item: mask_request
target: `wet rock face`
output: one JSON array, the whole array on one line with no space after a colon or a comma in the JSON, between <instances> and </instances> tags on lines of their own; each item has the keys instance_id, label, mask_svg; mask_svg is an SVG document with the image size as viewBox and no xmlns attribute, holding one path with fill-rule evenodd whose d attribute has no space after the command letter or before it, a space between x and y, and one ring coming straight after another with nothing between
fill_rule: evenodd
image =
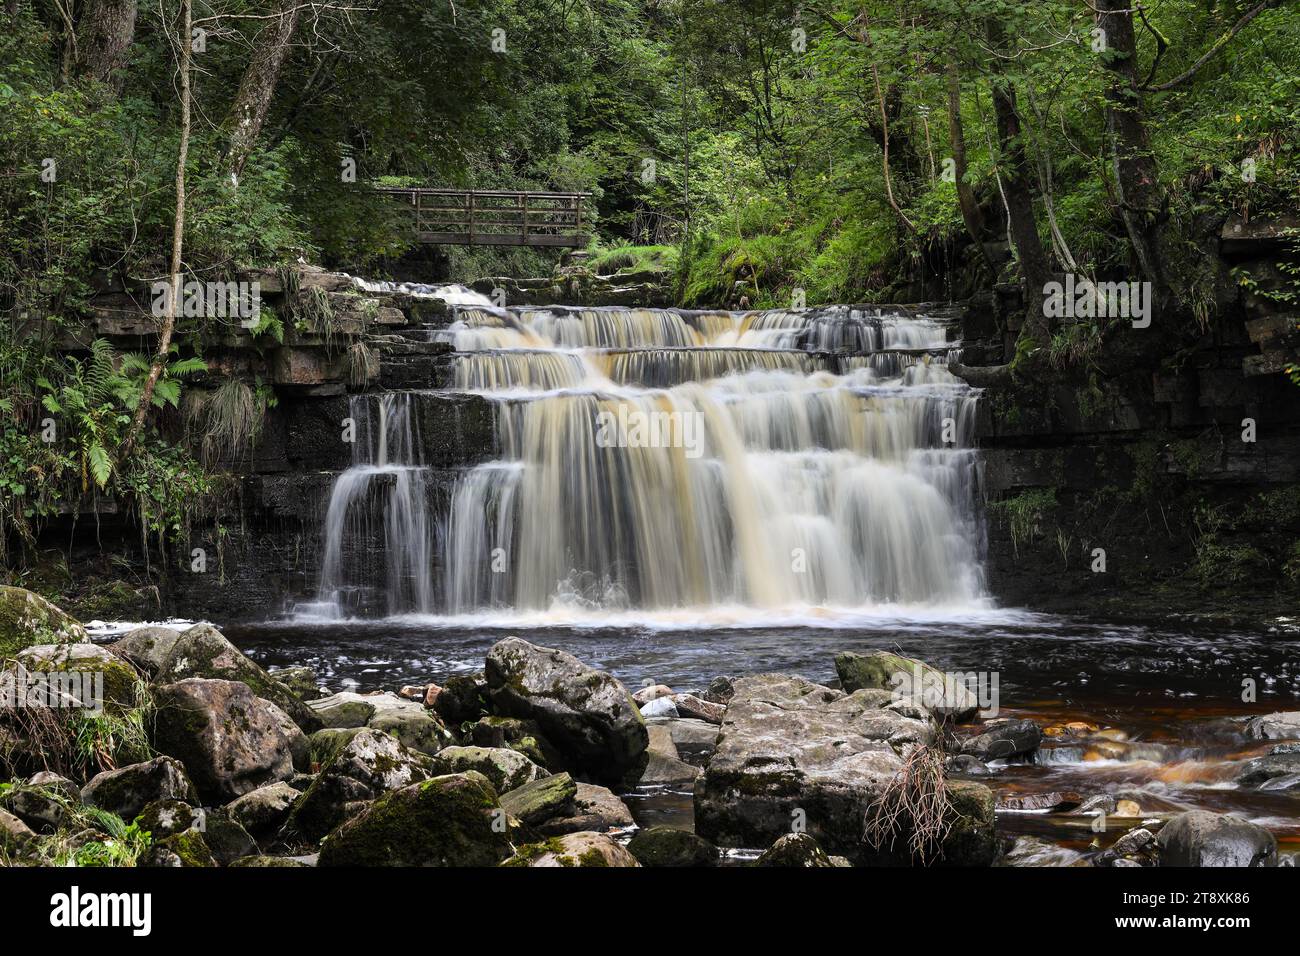
<instances>
[{"instance_id":1,"label":"wet rock face","mask_svg":"<svg viewBox=\"0 0 1300 956\"><path fill-rule=\"evenodd\" d=\"M717 864L719 854L717 848L699 836L688 831L670 827L660 826L638 832L628 844L627 849L643 867L680 867L713 866Z\"/></svg>"},{"instance_id":2,"label":"wet rock face","mask_svg":"<svg viewBox=\"0 0 1300 956\"><path fill-rule=\"evenodd\" d=\"M1277 865L1277 846L1275 837L1266 829L1232 816L1193 809L1176 816L1161 829L1157 839L1160 865L1167 867L1240 867L1273 866Z\"/></svg>"},{"instance_id":3,"label":"wet rock face","mask_svg":"<svg viewBox=\"0 0 1300 956\"><path fill-rule=\"evenodd\" d=\"M610 785L634 784L639 780L647 762L648 735L637 706L624 685L609 674L586 666L570 654L511 638L495 644L486 658L486 680L492 705L499 714L535 720L547 738L561 754L567 769Z\"/></svg>"},{"instance_id":4,"label":"wet rock face","mask_svg":"<svg viewBox=\"0 0 1300 956\"><path fill-rule=\"evenodd\" d=\"M724 846L767 846L790 831L797 814L815 840L830 852L853 857L863 855L864 822L869 809L904 763L897 750L933 740L934 724L880 708L880 698L864 690L848 695L797 677L764 675L736 680L715 751L695 792L696 832Z\"/></svg>"},{"instance_id":5,"label":"wet rock face","mask_svg":"<svg viewBox=\"0 0 1300 956\"><path fill-rule=\"evenodd\" d=\"M292 778L295 768L295 757L305 763L308 742L295 723L275 705L255 696L246 684L233 681L193 678L158 687L155 694L159 716L155 732L155 744L159 750L182 761L204 800L223 804L267 784Z\"/></svg>"}]
</instances>

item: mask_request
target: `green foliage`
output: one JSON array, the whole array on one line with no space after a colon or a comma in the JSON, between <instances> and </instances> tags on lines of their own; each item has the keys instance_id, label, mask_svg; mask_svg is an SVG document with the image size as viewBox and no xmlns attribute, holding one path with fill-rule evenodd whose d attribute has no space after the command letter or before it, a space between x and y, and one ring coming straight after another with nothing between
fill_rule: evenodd
<instances>
[{"instance_id":1,"label":"green foliage","mask_svg":"<svg viewBox=\"0 0 1300 956\"><path fill-rule=\"evenodd\" d=\"M1014 549L1017 553L1021 544L1035 539L1043 534L1043 524L1048 514L1057 506L1056 491L1052 488L1036 488L1024 491L1014 497L991 503L988 507L993 514L1003 516L1009 525Z\"/></svg>"}]
</instances>

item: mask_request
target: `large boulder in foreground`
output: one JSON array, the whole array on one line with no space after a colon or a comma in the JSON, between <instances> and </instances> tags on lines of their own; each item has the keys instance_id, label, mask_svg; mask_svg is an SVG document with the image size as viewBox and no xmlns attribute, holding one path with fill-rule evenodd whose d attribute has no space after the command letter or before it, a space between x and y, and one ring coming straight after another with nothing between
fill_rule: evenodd
<instances>
[{"instance_id":1,"label":"large boulder in foreground","mask_svg":"<svg viewBox=\"0 0 1300 956\"><path fill-rule=\"evenodd\" d=\"M180 634L158 669L155 679L158 684L172 683L190 678L206 678L240 682L247 685L256 696L274 704L291 717L306 734L322 728L321 721L289 688L243 654L211 624L198 624Z\"/></svg>"},{"instance_id":2,"label":"large boulder in foreground","mask_svg":"<svg viewBox=\"0 0 1300 956\"><path fill-rule=\"evenodd\" d=\"M322 843L318 866L495 866L509 857L513 851L494 789L485 777L474 771L435 777L386 794L328 836Z\"/></svg>"},{"instance_id":3,"label":"large boulder in foreground","mask_svg":"<svg viewBox=\"0 0 1300 956\"><path fill-rule=\"evenodd\" d=\"M863 854L866 813L903 765L902 751L915 745L928 744L934 736L934 722L905 716L882 706L890 703L888 694L864 690L848 695L797 677L770 674L738 679L721 728L718 744L694 793L696 833L722 846L768 846L790 831L798 815L810 835L828 852L853 857Z\"/></svg>"},{"instance_id":4,"label":"large boulder in foreground","mask_svg":"<svg viewBox=\"0 0 1300 956\"><path fill-rule=\"evenodd\" d=\"M81 798L87 805L109 811L128 821L132 820L148 805L157 801L174 800L193 804L198 802L199 795L180 761L166 755L148 761L101 773L92 778L82 791Z\"/></svg>"},{"instance_id":5,"label":"large boulder in foreground","mask_svg":"<svg viewBox=\"0 0 1300 956\"><path fill-rule=\"evenodd\" d=\"M1161 867L1246 867L1275 866L1277 862L1277 839L1265 828L1232 816L1201 810L1191 810L1180 814L1165 824L1158 833L1159 861Z\"/></svg>"},{"instance_id":6,"label":"large boulder in foreground","mask_svg":"<svg viewBox=\"0 0 1300 956\"><path fill-rule=\"evenodd\" d=\"M294 773L296 760L305 765L308 742L298 727L279 707L257 696L242 682L215 679L189 678L155 689L157 712L154 743L158 750L180 760L194 781L204 802L222 804L271 783L290 780Z\"/></svg>"},{"instance_id":7,"label":"large boulder in foreground","mask_svg":"<svg viewBox=\"0 0 1300 956\"><path fill-rule=\"evenodd\" d=\"M22 649L37 644L87 643L90 639L84 627L77 621L41 596L22 588L0 585L0 658L12 656Z\"/></svg>"},{"instance_id":8,"label":"large boulder in foreground","mask_svg":"<svg viewBox=\"0 0 1300 956\"><path fill-rule=\"evenodd\" d=\"M533 719L564 759L564 769L609 785L634 785L640 778L647 762L648 735L638 708L624 685L608 673L587 667L574 656L558 650L539 647L517 638L509 638L494 645L487 656L485 673L492 705L502 715Z\"/></svg>"},{"instance_id":9,"label":"large boulder in foreground","mask_svg":"<svg viewBox=\"0 0 1300 956\"><path fill-rule=\"evenodd\" d=\"M428 758L423 754L410 750L388 734L362 728L356 732L318 776L294 806L286 827L286 835L294 839L314 842L358 812L368 803L387 792L397 790L425 780L432 776Z\"/></svg>"}]
</instances>

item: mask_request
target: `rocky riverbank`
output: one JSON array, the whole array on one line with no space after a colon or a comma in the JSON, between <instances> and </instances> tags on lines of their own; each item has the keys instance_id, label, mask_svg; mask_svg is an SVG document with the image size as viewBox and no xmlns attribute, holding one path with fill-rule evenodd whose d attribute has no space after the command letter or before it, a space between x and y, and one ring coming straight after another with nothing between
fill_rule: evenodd
<instances>
[{"instance_id":1,"label":"rocky riverbank","mask_svg":"<svg viewBox=\"0 0 1300 956\"><path fill-rule=\"evenodd\" d=\"M328 692L305 667L263 670L210 625L140 628L107 645L91 644L80 624L32 593L9 587L2 592L0 752L0 860L10 865L264 866L413 865L462 866L705 866L745 863L766 866L941 865L1244 866L1291 864L1268 829L1227 814L1143 806L1107 793L1009 793L992 785L1003 767L1029 762L1066 738L1094 748L1124 747L1117 735L1085 723L1049 727L1025 718L980 717L984 700L918 661L883 652L838 655L836 688L782 673L718 679L690 694L653 684L632 694L620 681L566 653L510 637L490 647L482 671L392 693ZM1300 783L1300 715L1284 713L1220 722L1220 732L1237 739L1236 785L1285 794ZM1092 835L1082 852L1024 834L1013 840L1000 831L999 816L1038 813ZM631 805L657 789L692 795L694 828L638 826ZM38 688L57 690L40 703L31 694Z\"/></svg>"}]
</instances>

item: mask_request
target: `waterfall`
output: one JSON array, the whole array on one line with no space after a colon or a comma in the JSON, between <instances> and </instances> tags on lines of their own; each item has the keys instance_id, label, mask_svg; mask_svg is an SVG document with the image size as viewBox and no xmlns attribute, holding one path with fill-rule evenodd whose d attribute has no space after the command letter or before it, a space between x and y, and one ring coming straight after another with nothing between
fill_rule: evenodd
<instances>
[{"instance_id":1,"label":"waterfall","mask_svg":"<svg viewBox=\"0 0 1300 956\"><path fill-rule=\"evenodd\" d=\"M318 587L318 602L305 611L337 617L349 612L386 615L408 612L431 613L435 610L433 576L434 544L428 497L427 469L423 467L420 439L410 392L352 396L349 410L353 431L353 465L337 477L332 487L324 524L324 555Z\"/></svg>"},{"instance_id":2,"label":"waterfall","mask_svg":"<svg viewBox=\"0 0 1300 956\"><path fill-rule=\"evenodd\" d=\"M500 459L462 470L442 505L431 504L409 392L355 397L351 408L360 428L352 467L336 479L327 511L319 601L337 613L475 614L497 610L541 612L564 608L606 612L746 606L761 609L969 605L983 596L976 454L971 446L977 393L945 370L956 349L942 320L858 307L740 313L654 309L533 307L500 310L469 302L455 307L456 322L437 335L455 345L454 390L485 396L494 406Z\"/></svg>"}]
</instances>

